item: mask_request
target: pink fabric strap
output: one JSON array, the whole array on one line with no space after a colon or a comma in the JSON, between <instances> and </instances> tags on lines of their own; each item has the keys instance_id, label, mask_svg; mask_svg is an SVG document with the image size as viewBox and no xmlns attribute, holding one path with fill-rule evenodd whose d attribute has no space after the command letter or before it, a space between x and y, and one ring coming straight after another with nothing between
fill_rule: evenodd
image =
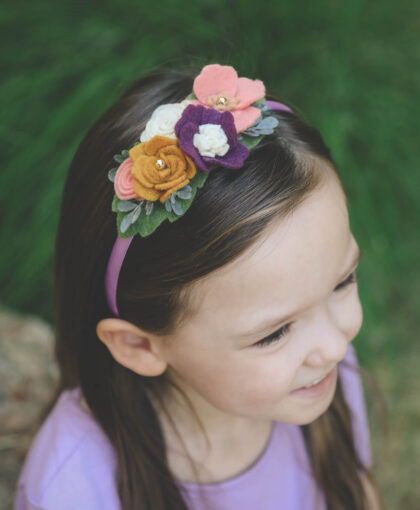
<instances>
[{"instance_id":1,"label":"pink fabric strap","mask_svg":"<svg viewBox=\"0 0 420 510\"><path fill-rule=\"evenodd\" d=\"M133 238L134 237L126 238L120 238L118 233L107 265L105 279L105 289L108 305L113 314L117 317L119 317L119 312L117 306L117 290L118 280L122 265L127 252ZM284 110L293 113L291 109L285 105L276 101L266 100L265 104L272 110Z\"/></svg>"}]
</instances>

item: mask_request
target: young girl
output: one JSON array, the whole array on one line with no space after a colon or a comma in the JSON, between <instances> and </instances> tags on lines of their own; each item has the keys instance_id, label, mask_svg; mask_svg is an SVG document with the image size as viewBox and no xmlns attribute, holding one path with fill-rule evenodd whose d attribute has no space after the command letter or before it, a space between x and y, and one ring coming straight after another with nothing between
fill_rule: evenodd
<instances>
[{"instance_id":1,"label":"young girl","mask_svg":"<svg viewBox=\"0 0 420 510\"><path fill-rule=\"evenodd\" d=\"M368 423L356 354L351 343L361 328L362 314L355 274L361 251L350 229L345 196L336 165L319 133L266 90L262 81L239 76L233 67L212 64L194 72L156 71L139 78L98 120L83 139L72 162L63 193L55 253L56 353L61 375L59 385L27 455L17 485L15 510L133 510L211 509L218 510L319 510L372 510L383 504L373 476Z\"/></svg>"}]
</instances>

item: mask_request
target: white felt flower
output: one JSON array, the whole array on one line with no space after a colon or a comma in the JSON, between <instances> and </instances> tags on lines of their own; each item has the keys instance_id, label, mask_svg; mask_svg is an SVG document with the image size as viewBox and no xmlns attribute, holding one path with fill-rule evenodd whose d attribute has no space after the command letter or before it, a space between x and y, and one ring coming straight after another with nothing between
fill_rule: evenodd
<instances>
[{"instance_id":1,"label":"white felt flower","mask_svg":"<svg viewBox=\"0 0 420 510\"><path fill-rule=\"evenodd\" d=\"M199 126L199 133L196 133L193 138L193 143L199 152L201 156L205 156L213 158L217 156L224 156L228 151L230 147L227 141L227 137L221 125L217 124L203 124Z\"/></svg>"},{"instance_id":2,"label":"white felt flower","mask_svg":"<svg viewBox=\"0 0 420 510\"><path fill-rule=\"evenodd\" d=\"M140 142L145 142L158 135L176 139L175 130L175 125L181 117L184 110L191 102L190 100L183 100L181 103L167 104L162 105L156 108L153 113L140 137Z\"/></svg>"}]
</instances>

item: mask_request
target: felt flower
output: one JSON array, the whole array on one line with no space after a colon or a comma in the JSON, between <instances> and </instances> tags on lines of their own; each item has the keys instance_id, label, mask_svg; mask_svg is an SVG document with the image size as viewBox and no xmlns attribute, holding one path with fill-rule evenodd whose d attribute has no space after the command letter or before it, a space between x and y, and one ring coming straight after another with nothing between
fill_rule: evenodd
<instances>
[{"instance_id":1,"label":"felt flower","mask_svg":"<svg viewBox=\"0 0 420 510\"><path fill-rule=\"evenodd\" d=\"M133 177L131 173L132 163L133 165L131 158L127 158L121 163L116 172L115 176L114 185L114 189L117 196L122 200L129 200L133 198L137 198L137 194L134 192L134 188Z\"/></svg>"},{"instance_id":2,"label":"felt flower","mask_svg":"<svg viewBox=\"0 0 420 510\"><path fill-rule=\"evenodd\" d=\"M221 125L215 124L203 124L199 126L199 133L196 133L193 138L193 143L201 155L213 158L217 156L224 156L230 148L227 142L227 137Z\"/></svg>"},{"instance_id":3,"label":"felt flower","mask_svg":"<svg viewBox=\"0 0 420 510\"><path fill-rule=\"evenodd\" d=\"M175 132L182 150L191 157L199 168L208 173L209 169L206 163L219 165L230 168L240 168L249 154L249 149L237 141L237 134L232 113L228 111L222 112L199 105L188 105L184 111L180 119L175 126Z\"/></svg>"},{"instance_id":4,"label":"felt flower","mask_svg":"<svg viewBox=\"0 0 420 510\"><path fill-rule=\"evenodd\" d=\"M192 100L191 103L196 105L198 104L221 111L229 111L233 114L236 130L238 134L254 124L261 114L260 109L250 105L259 99L265 97L265 86L261 80L253 80L243 77L239 78L235 69L230 66L224 66L217 64L212 64L203 67L200 74L194 79L193 90L197 100Z\"/></svg>"},{"instance_id":5,"label":"felt flower","mask_svg":"<svg viewBox=\"0 0 420 510\"><path fill-rule=\"evenodd\" d=\"M155 136L163 136L175 139L174 126L181 116L184 109L192 101L188 100L183 100L181 103L167 104L162 105L156 108L153 113L140 137L140 142L145 142L150 140Z\"/></svg>"},{"instance_id":6,"label":"felt flower","mask_svg":"<svg viewBox=\"0 0 420 510\"><path fill-rule=\"evenodd\" d=\"M151 201L160 200L163 204L173 192L186 186L189 182L196 174L196 166L189 156L182 151L178 145L178 140L162 136L154 136L151 140L134 146L129 151L129 155L132 161L131 173L133 177L133 188L138 198Z\"/></svg>"}]
</instances>

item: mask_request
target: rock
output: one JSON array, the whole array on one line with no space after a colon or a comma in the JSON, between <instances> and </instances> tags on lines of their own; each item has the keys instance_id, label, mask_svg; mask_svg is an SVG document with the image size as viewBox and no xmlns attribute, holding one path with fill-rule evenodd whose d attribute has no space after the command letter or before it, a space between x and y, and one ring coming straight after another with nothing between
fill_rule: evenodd
<instances>
[{"instance_id":1,"label":"rock","mask_svg":"<svg viewBox=\"0 0 420 510\"><path fill-rule=\"evenodd\" d=\"M0 462L0 510L12 508L15 486L22 462L30 445L35 432L39 413L51 399L58 380L58 367L53 354L53 331L52 326L34 316L24 316L0 306Z\"/></svg>"}]
</instances>

